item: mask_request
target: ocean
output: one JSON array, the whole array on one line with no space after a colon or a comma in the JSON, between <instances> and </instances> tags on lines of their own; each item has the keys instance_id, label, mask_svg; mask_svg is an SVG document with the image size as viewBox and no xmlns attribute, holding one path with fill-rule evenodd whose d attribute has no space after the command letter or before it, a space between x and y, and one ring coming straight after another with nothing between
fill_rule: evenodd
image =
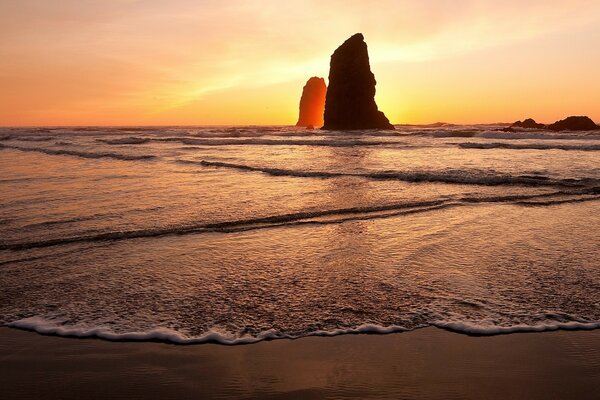
<instances>
[{"instance_id":1,"label":"ocean","mask_svg":"<svg viewBox=\"0 0 600 400\"><path fill-rule=\"evenodd\" d=\"M215 127L160 127L0 128L0 325L66 336L193 343L214 342L226 344L251 343L259 340L350 333L388 333L434 326L466 334L489 335L519 331L600 328L600 132L500 131L500 125L397 126L397 131L328 132L281 126Z\"/></svg>"}]
</instances>

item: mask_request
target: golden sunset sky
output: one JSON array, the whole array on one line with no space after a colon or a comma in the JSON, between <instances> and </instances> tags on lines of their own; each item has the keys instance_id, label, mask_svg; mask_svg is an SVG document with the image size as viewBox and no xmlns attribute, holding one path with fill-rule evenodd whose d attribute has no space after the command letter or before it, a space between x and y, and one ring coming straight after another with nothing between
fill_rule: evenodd
<instances>
[{"instance_id":1,"label":"golden sunset sky","mask_svg":"<svg viewBox=\"0 0 600 400\"><path fill-rule=\"evenodd\" d=\"M385 0L378 1L336 0L263 1L255 0L0 0L0 125L96 125L295 124L302 87L310 76L327 77L330 55L348 36L362 31L369 46L372 68L378 82L376 102L393 123L426 123L435 122L472 123L510 121L531 117L546 123L571 115L587 115L600 123L600 1L575 0L567 1Z\"/></svg>"}]
</instances>

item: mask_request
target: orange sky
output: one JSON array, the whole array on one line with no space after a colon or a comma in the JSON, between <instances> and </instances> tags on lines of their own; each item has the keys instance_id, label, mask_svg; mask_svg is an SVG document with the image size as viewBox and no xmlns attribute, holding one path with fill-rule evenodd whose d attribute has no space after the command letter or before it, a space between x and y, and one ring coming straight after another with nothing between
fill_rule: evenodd
<instances>
[{"instance_id":1,"label":"orange sky","mask_svg":"<svg viewBox=\"0 0 600 400\"><path fill-rule=\"evenodd\" d=\"M380 107L393 123L427 123L439 121L459 123L510 121L531 117L546 123L570 115L585 114L600 123L600 3L596 1L574 0L557 5L549 1L385 0L374 2L342 0L261 1L257 0L59 0L0 1L0 125L42 125L295 124L302 86L311 75L327 77L330 54L349 36L362 31L369 46L372 68L378 81L377 100Z\"/></svg>"}]
</instances>

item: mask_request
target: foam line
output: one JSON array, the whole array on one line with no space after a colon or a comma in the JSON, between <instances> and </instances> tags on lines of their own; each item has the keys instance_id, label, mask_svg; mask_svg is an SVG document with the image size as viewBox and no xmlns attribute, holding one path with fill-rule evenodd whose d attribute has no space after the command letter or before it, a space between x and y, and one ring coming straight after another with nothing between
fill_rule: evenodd
<instances>
[{"instance_id":1,"label":"foam line","mask_svg":"<svg viewBox=\"0 0 600 400\"><path fill-rule=\"evenodd\" d=\"M531 186L562 186L573 187L600 184L600 180L588 179L574 179L554 180L544 176L520 175L513 175L473 170L455 170L435 172L425 171L379 171L363 173L316 171L263 167L240 164L202 160L197 161L180 161L181 163L196 164L208 167L223 168L254 172L259 172L274 176L304 177L317 178L358 177L376 180L395 180L414 183L425 182L452 184L464 184L488 186L516 185Z\"/></svg>"},{"instance_id":2,"label":"foam line","mask_svg":"<svg viewBox=\"0 0 600 400\"><path fill-rule=\"evenodd\" d=\"M111 145L123 145L130 144L134 145L143 144L150 142L151 139L147 138L135 137L125 137L127 138L107 139L97 139L98 142L100 142Z\"/></svg>"},{"instance_id":3,"label":"foam line","mask_svg":"<svg viewBox=\"0 0 600 400\"><path fill-rule=\"evenodd\" d=\"M108 158L127 161L140 160L148 160L157 158L153 155L129 155L110 152L85 152L72 150L62 149L33 148L0 144L0 150L4 148L7 149L11 149L28 152L37 152L52 155L65 155L91 159Z\"/></svg>"},{"instance_id":4,"label":"foam line","mask_svg":"<svg viewBox=\"0 0 600 400\"><path fill-rule=\"evenodd\" d=\"M272 329L260 332L257 336L240 336L227 332L221 332L217 330L209 330L198 337L190 337L170 328L158 327L145 331L136 331L117 333L106 327L100 326L95 327L65 326L58 322L35 316L8 323L4 326L33 331L41 334L80 338L98 338L111 341L157 341L183 345L213 343L228 345L236 345L251 344L266 340L285 339L296 339L313 336L324 337L329 337L352 334L388 334L415 330L396 325L383 326L375 324L363 324L353 328L309 331L301 334L293 335ZM559 322L549 322L533 325L521 324L509 326L481 325L468 322L450 322L442 321L414 328L417 329L432 326L462 334L477 336L490 336L504 334L530 332L542 332L562 330L591 330L600 328L600 322L581 322L577 321Z\"/></svg>"},{"instance_id":5,"label":"foam line","mask_svg":"<svg viewBox=\"0 0 600 400\"><path fill-rule=\"evenodd\" d=\"M501 143L472 143L469 142L465 143L458 143L458 146L462 148L473 149L499 149L522 150L553 150L576 151L600 151L600 145L572 145L550 144L523 144Z\"/></svg>"},{"instance_id":6,"label":"foam line","mask_svg":"<svg viewBox=\"0 0 600 400\"><path fill-rule=\"evenodd\" d=\"M217 139L195 138L164 138L154 140L165 142L178 142L187 145L218 146L246 145L277 146L315 146L338 147L372 146L393 145L398 143L393 142L346 138L340 139L298 140L300 139L282 139L278 140L270 139L258 139L254 138L246 139Z\"/></svg>"},{"instance_id":7,"label":"foam line","mask_svg":"<svg viewBox=\"0 0 600 400\"><path fill-rule=\"evenodd\" d=\"M86 327L64 326L57 322L38 317L32 317L5 324L9 327L33 331L41 334L81 338L98 338L113 341L157 341L178 344L193 344L214 343L226 345L232 345L251 344L266 340L283 339L295 339L312 336L330 337L347 334L388 334L408 330L399 326L380 326L373 324L364 324L355 328L330 330L332 331L318 330L299 335L292 335L279 332L273 329L261 332L256 336L237 336L233 334L211 330L197 337L190 337L168 328L160 327L145 331L137 331L121 333L117 333L105 327Z\"/></svg>"},{"instance_id":8,"label":"foam line","mask_svg":"<svg viewBox=\"0 0 600 400\"><path fill-rule=\"evenodd\" d=\"M481 325L465 322L448 322L442 321L433 323L436 327L464 334L480 336L487 336L523 332L540 332L562 330L590 330L600 328L600 322L581 322L577 321L561 322L550 322L533 325L521 324L509 326Z\"/></svg>"},{"instance_id":9,"label":"foam line","mask_svg":"<svg viewBox=\"0 0 600 400\"><path fill-rule=\"evenodd\" d=\"M161 229L148 229L128 231L116 231L86 236L62 237L30 242L8 243L0 243L0 250L16 251L86 242L119 241L131 239L216 232L228 233L285 226L315 224L332 224L355 220L363 220L390 217L432 211L444 208L483 203L518 203L526 200L543 199L559 196L574 196L587 195L586 201L600 200L600 196L592 195L584 191L570 193L559 191L558 192L528 195L518 195L487 197L466 197L455 199L446 199L406 203L386 204L381 205L312 211L284 214L255 218L165 228ZM336 219L318 220L327 217L342 217ZM565 199L556 199L556 204ZM552 203L545 204L541 201L540 205L551 205Z\"/></svg>"}]
</instances>

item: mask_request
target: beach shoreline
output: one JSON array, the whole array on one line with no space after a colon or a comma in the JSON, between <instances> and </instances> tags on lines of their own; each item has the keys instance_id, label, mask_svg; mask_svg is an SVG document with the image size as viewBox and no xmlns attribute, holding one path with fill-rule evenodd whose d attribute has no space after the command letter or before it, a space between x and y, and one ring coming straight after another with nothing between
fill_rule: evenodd
<instances>
[{"instance_id":1,"label":"beach shoreline","mask_svg":"<svg viewBox=\"0 0 600 400\"><path fill-rule=\"evenodd\" d=\"M433 327L388 335L361 334L266 341L250 345L228 346L215 344L181 345L154 342L110 341L89 338L81 339L42 335L29 331L2 327L0 333L1 385L4 399L43 398L47 399L158 398L220 398L269 399L366 398L557 399L568 398L593 399L600 384L600 330L523 333L481 337L464 335Z\"/></svg>"}]
</instances>

